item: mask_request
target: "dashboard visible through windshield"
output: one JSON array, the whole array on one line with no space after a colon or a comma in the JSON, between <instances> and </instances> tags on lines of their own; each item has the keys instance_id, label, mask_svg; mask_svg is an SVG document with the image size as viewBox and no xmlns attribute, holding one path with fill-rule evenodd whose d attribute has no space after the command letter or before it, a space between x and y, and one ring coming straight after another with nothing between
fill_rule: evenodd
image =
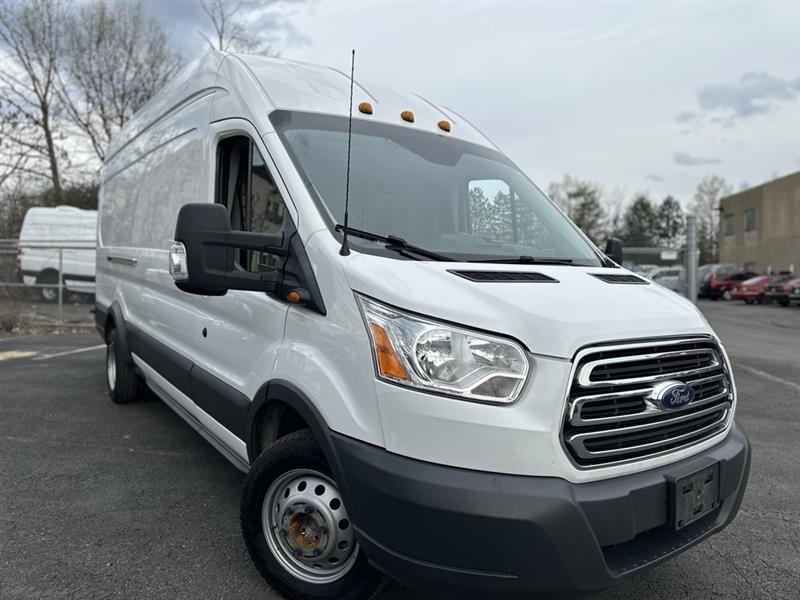
<instances>
[{"instance_id":1,"label":"dashboard visible through windshield","mask_svg":"<svg viewBox=\"0 0 800 600\"><path fill-rule=\"evenodd\" d=\"M552 260L574 265L601 266L601 256L540 190L502 154L489 148L441 135L404 127L353 119L350 176L349 227L384 236L394 236L418 247L462 261L512 261L521 257L530 262ZM348 122L346 117L275 110L270 118L314 200L336 236L335 225L343 222L344 212ZM351 237L351 245L358 251L384 254L386 244L378 240Z\"/></svg>"}]
</instances>

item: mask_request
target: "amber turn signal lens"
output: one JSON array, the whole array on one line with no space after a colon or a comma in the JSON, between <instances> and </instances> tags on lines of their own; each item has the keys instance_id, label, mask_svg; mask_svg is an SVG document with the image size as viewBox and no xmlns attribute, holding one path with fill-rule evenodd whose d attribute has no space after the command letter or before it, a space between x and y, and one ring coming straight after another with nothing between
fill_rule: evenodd
<instances>
[{"instance_id":1,"label":"amber turn signal lens","mask_svg":"<svg viewBox=\"0 0 800 600\"><path fill-rule=\"evenodd\" d=\"M451 126L449 122L445 120L443 120L438 122L438 127L442 130L446 132L450 132L451 130Z\"/></svg>"},{"instance_id":2,"label":"amber turn signal lens","mask_svg":"<svg viewBox=\"0 0 800 600\"><path fill-rule=\"evenodd\" d=\"M300 293L294 290L293 290L289 292L288 291L287 298L290 303L299 303L301 299L301 297Z\"/></svg>"},{"instance_id":3,"label":"amber turn signal lens","mask_svg":"<svg viewBox=\"0 0 800 600\"><path fill-rule=\"evenodd\" d=\"M371 104L367 102L363 102L359 104L358 108L360 112L364 114L371 115L373 114L373 109Z\"/></svg>"},{"instance_id":4,"label":"amber turn signal lens","mask_svg":"<svg viewBox=\"0 0 800 600\"><path fill-rule=\"evenodd\" d=\"M401 117L404 121L408 122L413 123L415 119L413 112L409 111L404 111L401 113Z\"/></svg>"},{"instance_id":5,"label":"amber turn signal lens","mask_svg":"<svg viewBox=\"0 0 800 600\"><path fill-rule=\"evenodd\" d=\"M410 378L407 372L403 366L392 344L386 331L379 324L373 323L369 325L373 335L373 339L377 356L378 366L381 375L398 380L409 380Z\"/></svg>"}]
</instances>

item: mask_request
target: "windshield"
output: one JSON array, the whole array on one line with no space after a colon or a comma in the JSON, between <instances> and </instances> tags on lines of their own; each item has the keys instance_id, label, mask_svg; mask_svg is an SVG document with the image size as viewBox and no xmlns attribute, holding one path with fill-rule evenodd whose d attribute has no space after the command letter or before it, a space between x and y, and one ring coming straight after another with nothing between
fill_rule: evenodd
<instances>
[{"instance_id":1,"label":"windshield","mask_svg":"<svg viewBox=\"0 0 800 600\"><path fill-rule=\"evenodd\" d=\"M561 259L580 265L601 266L600 255L557 208L503 155L491 149L437 134L356 119L353 123L350 176L349 227L385 236L397 236L416 246L460 260L514 259L521 257L546 260ZM305 183L331 227L343 223L347 148L347 119L343 117L282 111L271 113L271 120ZM360 251L384 254L385 244L350 236L350 243Z\"/></svg>"}]
</instances>

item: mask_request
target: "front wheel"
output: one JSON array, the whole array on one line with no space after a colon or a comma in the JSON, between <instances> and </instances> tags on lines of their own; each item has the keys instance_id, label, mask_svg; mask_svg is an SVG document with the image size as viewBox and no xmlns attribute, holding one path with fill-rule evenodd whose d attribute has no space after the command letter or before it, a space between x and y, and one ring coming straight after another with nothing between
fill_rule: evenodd
<instances>
[{"instance_id":1,"label":"front wheel","mask_svg":"<svg viewBox=\"0 0 800 600\"><path fill-rule=\"evenodd\" d=\"M730 290L725 290L722 294L722 299L726 301L730 301L731 299L731 294Z\"/></svg>"},{"instance_id":2,"label":"front wheel","mask_svg":"<svg viewBox=\"0 0 800 600\"><path fill-rule=\"evenodd\" d=\"M358 600L370 598L378 588L382 578L369 564L358 543L338 486L315 439L309 430L301 430L279 439L265 450L253 464L245 480L240 507L241 526L247 547L253 561L267 582L286 597L301 600Z\"/></svg>"}]
</instances>

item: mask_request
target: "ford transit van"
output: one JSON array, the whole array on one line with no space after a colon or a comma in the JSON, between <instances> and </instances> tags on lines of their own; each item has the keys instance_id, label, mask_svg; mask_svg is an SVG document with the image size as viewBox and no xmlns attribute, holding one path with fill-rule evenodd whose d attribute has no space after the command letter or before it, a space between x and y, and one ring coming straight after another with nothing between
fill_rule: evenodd
<instances>
[{"instance_id":1,"label":"ford transit van","mask_svg":"<svg viewBox=\"0 0 800 600\"><path fill-rule=\"evenodd\" d=\"M17 261L18 276L25 285L38 285L42 300L53 303L58 300L60 278L64 291L89 295L95 292L95 246L97 227L97 211L85 210L70 206L52 207L33 207L26 212L19 235Z\"/></svg>"},{"instance_id":2,"label":"ford transit van","mask_svg":"<svg viewBox=\"0 0 800 600\"><path fill-rule=\"evenodd\" d=\"M751 450L734 417L738 396L728 357L716 334L694 306L676 294L622 268L618 242L602 252L487 138L455 110L382 85L354 80L337 70L294 62L211 52L189 66L130 121L113 142L103 169L97 247L97 326L107 344L106 371L111 400L124 405L148 386L246 475L241 496L241 528L250 556L267 582L291 599L367 599L387 574L430 597L486 599L573 595L602 589L683 551L728 526L739 509L748 476Z\"/></svg>"}]
</instances>

